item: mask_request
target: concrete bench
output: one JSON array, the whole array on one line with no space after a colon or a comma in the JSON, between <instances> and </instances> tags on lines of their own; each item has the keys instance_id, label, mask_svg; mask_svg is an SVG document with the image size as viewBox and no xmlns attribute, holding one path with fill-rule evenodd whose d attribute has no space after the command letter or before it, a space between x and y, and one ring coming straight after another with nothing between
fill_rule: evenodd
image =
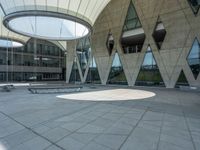
<instances>
[{"instance_id":1,"label":"concrete bench","mask_svg":"<svg viewBox=\"0 0 200 150\"><path fill-rule=\"evenodd\" d=\"M59 93L69 93L74 92L78 92L84 87L78 86L69 86L65 87L36 87L28 88L29 91L34 94L44 94Z\"/></svg>"},{"instance_id":2,"label":"concrete bench","mask_svg":"<svg viewBox=\"0 0 200 150\"><path fill-rule=\"evenodd\" d=\"M198 87L184 86L179 86L180 90L189 91L200 91L200 88Z\"/></svg>"},{"instance_id":3,"label":"concrete bench","mask_svg":"<svg viewBox=\"0 0 200 150\"><path fill-rule=\"evenodd\" d=\"M13 88L14 90L14 85L6 85L2 86L2 91L6 92L10 92Z\"/></svg>"}]
</instances>

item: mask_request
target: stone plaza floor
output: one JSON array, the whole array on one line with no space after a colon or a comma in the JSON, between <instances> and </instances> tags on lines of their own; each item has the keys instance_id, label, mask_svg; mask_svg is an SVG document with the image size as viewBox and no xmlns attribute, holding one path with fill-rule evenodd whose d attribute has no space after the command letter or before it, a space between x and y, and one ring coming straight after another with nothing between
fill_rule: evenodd
<instances>
[{"instance_id":1,"label":"stone plaza floor","mask_svg":"<svg viewBox=\"0 0 200 150\"><path fill-rule=\"evenodd\" d=\"M80 93L64 94L31 94L26 87L19 87L10 92L0 92L0 150L200 150L200 93L187 91L181 91L176 89L148 88L138 88L108 87L99 86L95 87L85 87ZM132 89L134 94L131 95ZM109 93L110 90L113 94Z\"/></svg>"}]
</instances>

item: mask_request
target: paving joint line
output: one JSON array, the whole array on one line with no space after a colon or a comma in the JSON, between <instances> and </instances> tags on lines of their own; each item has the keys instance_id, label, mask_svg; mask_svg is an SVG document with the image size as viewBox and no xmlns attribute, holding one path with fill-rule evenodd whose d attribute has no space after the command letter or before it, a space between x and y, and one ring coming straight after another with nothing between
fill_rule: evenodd
<instances>
[{"instance_id":1,"label":"paving joint line","mask_svg":"<svg viewBox=\"0 0 200 150\"><path fill-rule=\"evenodd\" d=\"M197 150L196 146L195 145L195 144L191 131L187 120L186 115L183 109L182 110L183 114L186 125L189 132L189 133L191 140L194 150ZM181 104L181 106L182 106L182 105Z\"/></svg>"},{"instance_id":2,"label":"paving joint line","mask_svg":"<svg viewBox=\"0 0 200 150\"><path fill-rule=\"evenodd\" d=\"M44 139L49 142L53 145L54 145L59 148L63 150L65 150L65 149L54 142L50 140L44 136L43 136L35 131L30 127L28 127L22 123L18 121L12 117L5 113L1 111L0 112L1 113L10 119L14 121L22 126L36 135ZM92 106L90 105L94 105L94 106L98 104L99 103L96 103L89 105L79 110L80 111L84 110L90 107ZM73 114L77 112L75 111L71 113L66 115L61 115L63 116L57 117L60 118L66 116L72 115ZM51 119L47 121L54 120L55 120L55 119ZM45 120L44 122L46 122ZM40 124L42 124L41 122ZM69 135L71 135L70 133ZM23 144L22 142L21 144Z\"/></svg>"},{"instance_id":3,"label":"paving joint line","mask_svg":"<svg viewBox=\"0 0 200 150\"><path fill-rule=\"evenodd\" d=\"M161 124L159 137L156 150L160 149L159 148L159 145L161 140L161 136L163 128L164 123L165 113L163 113L162 122Z\"/></svg>"},{"instance_id":4,"label":"paving joint line","mask_svg":"<svg viewBox=\"0 0 200 150\"><path fill-rule=\"evenodd\" d=\"M55 143L57 143L67 137L75 133L79 133L83 134L86 133L90 133L88 132L77 132L78 130L84 127L93 122L99 118L107 113L108 113L112 110L108 111L105 112L105 113L100 116L99 116L96 118L90 121L84 125L77 129L71 132L69 132L71 133L67 135L56 141ZM100 133L91 133L93 134L102 134ZM95 106L99 103L95 103L94 106ZM88 112L87 113L94 111L92 110ZM75 139L71 137L73 139L77 141L76 139ZM62 128L66 130L68 129ZM97 135L95 138L98 136L100 135ZM79 141L78 141L78 142L83 143Z\"/></svg>"},{"instance_id":5,"label":"paving joint line","mask_svg":"<svg viewBox=\"0 0 200 150\"><path fill-rule=\"evenodd\" d=\"M122 148L128 139L135 130L139 124L141 120L142 120L144 116L148 111L148 106L146 110L145 110L140 118L134 127L130 132L129 134L121 145L120 144L119 150Z\"/></svg>"},{"instance_id":6,"label":"paving joint line","mask_svg":"<svg viewBox=\"0 0 200 150\"><path fill-rule=\"evenodd\" d=\"M22 123L16 120L10 116L1 111L0 112L6 116L10 119L14 121L19 124L33 133L38 136L44 139L53 145L54 145L59 148L63 150L65 150L65 149L61 147L47 138L36 132ZM22 142L21 144L23 144Z\"/></svg>"}]
</instances>

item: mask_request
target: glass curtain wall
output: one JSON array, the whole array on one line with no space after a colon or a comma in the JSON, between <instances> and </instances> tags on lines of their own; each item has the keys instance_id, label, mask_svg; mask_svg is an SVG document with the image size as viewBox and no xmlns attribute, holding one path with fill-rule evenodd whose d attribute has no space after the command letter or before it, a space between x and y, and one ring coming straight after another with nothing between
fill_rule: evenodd
<instances>
[{"instance_id":1,"label":"glass curtain wall","mask_svg":"<svg viewBox=\"0 0 200 150\"><path fill-rule=\"evenodd\" d=\"M96 62L94 57L91 58L93 59L91 59L89 68L86 80L86 83L99 84L101 84L101 82L97 66Z\"/></svg>"},{"instance_id":2,"label":"glass curtain wall","mask_svg":"<svg viewBox=\"0 0 200 150\"><path fill-rule=\"evenodd\" d=\"M142 30L142 25L140 21L133 3L133 0L131 0L128 10L126 18L124 23L121 40L121 45L123 49L124 53L136 53L141 52L145 40L145 36L143 28Z\"/></svg>"},{"instance_id":3,"label":"glass curtain wall","mask_svg":"<svg viewBox=\"0 0 200 150\"><path fill-rule=\"evenodd\" d=\"M181 86L189 86L189 84L185 75L183 71L184 70L182 70L176 83L175 87L178 88Z\"/></svg>"},{"instance_id":4,"label":"glass curtain wall","mask_svg":"<svg viewBox=\"0 0 200 150\"><path fill-rule=\"evenodd\" d=\"M0 48L0 65L2 69L0 69L0 81L4 83L7 79L6 80L7 73L8 75L8 81L34 81L59 80L63 80L64 74L62 71L61 72L55 71L57 72L51 71L51 68L61 68L61 69L65 67L64 62L64 52L57 46L49 42L44 40L30 39L24 47L18 48ZM8 65L8 73L6 71L6 65Z\"/></svg>"},{"instance_id":5,"label":"glass curtain wall","mask_svg":"<svg viewBox=\"0 0 200 150\"><path fill-rule=\"evenodd\" d=\"M140 71L137 78L136 83L135 85L140 86L165 86L163 81L158 67L154 57L153 54L152 50L150 46L148 46L147 51L146 51L143 63L140 69Z\"/></svg>"},{"instance_id":6,"label":"glass curtain wall","mask_svg":"<svg viewBox=\"0 0 200 150\"><path fill-rule=\"evenodd\" d=\"M74 83L72 84L77 83L81 83L81 80L78 67L77 62L77 57L75 57L74 60L71 73L69 81L69 83Z\"/></svg>"},{"instance_id":7,"label":"glass curtain wall","mask_svg":"<svg viewBox=\"0 0 200 150\"><path fill-rule=\"evenodd\" d=\"M78 39L77 46L76 50L78 59L82 73L83 77L84 76L86 69L88 65L89 59L91 56L91 51L90 38L88 37L84 37L86 38L83 38L79 40Z\"/></svg>"},{"instance_id":8,"label":"glass curtain wall","mask_svg":"<svg viewBox=\"0 0 200 150\"><path fill-rule=\"evenodd\" d=\"M116 84L127 85L127 82L126 77L124 73L123 66L122 66L120 58L118 53L116 52L114 56L113 63L112 61L112 66L110 71L107 83L110 84Z\"/></svg>"},{"instance_id":9,"label":"glass curtain wall","mask_svg":"<svg viewBox=\"0 0 200 150\"><path fill-rule=\"evenodd\" d=\"M200 44L197 38L195 38L194 42L187 58L188 63L195 78L196 80L198 76L200 71Z\"/></svg>"}]
</instances>

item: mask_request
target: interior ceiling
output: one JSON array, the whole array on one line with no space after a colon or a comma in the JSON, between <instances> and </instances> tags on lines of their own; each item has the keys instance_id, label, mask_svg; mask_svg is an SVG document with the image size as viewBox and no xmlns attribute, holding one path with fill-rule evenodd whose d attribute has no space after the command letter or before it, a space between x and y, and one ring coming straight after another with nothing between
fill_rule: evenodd
<instances>
[{"instance_id":1,"label":"interior ceiling","mask_svg":"<svg viewBox=\"0 0 200 150\"><path fill-rule=\"evenodd\" d=\"M73 16L81 19L85 21L91 25L92 26L101 12L104 8L109 2L111 0L0 0L0 2L4 10L5 14L6 15L10 15L8 14L24 11L35 10L46 11L63 13L64 14Z\"/></svg>"}]
</instances>

